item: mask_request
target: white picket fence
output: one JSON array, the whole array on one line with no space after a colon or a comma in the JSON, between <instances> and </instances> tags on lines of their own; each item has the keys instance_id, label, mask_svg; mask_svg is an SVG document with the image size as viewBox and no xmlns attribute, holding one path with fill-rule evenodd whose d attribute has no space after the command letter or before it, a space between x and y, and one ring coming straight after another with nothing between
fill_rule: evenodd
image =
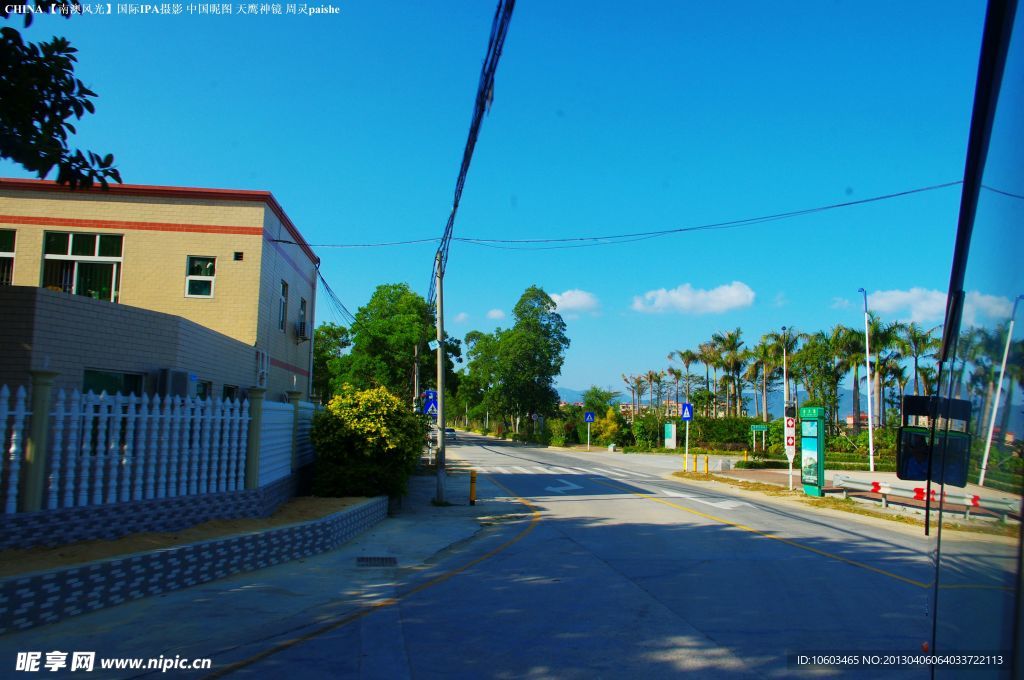
<instances>
[{"instance_id":1,"label":"white picket fence","mask_svg":"<svg viewBox=\"0 0 1024 680\"><path fill-rule=\"evenodd\" d=\"M16 512L18 487L21 465L24 455L24 445L25 435L31 413L27 410L25 386L20 386L15 394L13 408L10 402L10 389L4 384L0 389L0 452L2 459L0 463L0 496L4 497L5 514Z\"/></svg>"},{"instance_id":2,"label":"white picket fence","mask_svg":"<svg viewBox=\"0 0 1024 680\"><path fill-rule=\"evenodd\" d=\"M75 390L68 395L62 390L57 393L49 418L48 461L44 508L53 509L232 491L244 488L249 415L247 402L191 398L82 394ZM15 513L24 453L23 443L31 421L24 388L19 388L11 406L9 388L0 387L0 442L4 455L0 487L5 513Z\"/></svg>"}]
</instances>

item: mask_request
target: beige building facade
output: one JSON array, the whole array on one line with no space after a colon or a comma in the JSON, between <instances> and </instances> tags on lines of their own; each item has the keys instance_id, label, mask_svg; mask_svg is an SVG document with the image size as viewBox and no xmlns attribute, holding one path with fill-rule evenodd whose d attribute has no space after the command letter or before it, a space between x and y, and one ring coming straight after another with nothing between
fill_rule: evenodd
<instances>
[{"instance_id":1,"label":"beige building facade","mask_svg":"<svg viewBox=\"0 0 1024 680\"><path fill-rule=\"evenodd\" d=\"M45 181L0 179L0 285L30 286L104 302L155 311L185 319L252 348L250 386L266 386L269 398L278 398L290 389L309 395L312 364L312 323L314 319L318 258L269 192L126 185L112 185L108 191L97 189L72 191ZM89 332L83 333L82 342L89 344ZM0 310L13 318L14 310Z\"/></svg>"}]
</instances>

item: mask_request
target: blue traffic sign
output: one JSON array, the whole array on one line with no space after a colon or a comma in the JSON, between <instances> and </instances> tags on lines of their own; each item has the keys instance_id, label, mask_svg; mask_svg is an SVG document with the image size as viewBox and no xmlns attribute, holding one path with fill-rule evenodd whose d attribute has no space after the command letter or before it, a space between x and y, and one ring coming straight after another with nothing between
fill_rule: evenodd
<instances>
[{"instance_id":1,"label":"blue traffic sign","mask_svg":"<svg viewBox=\"0 0 1024 680\"><path fill-rule=\"evenodd\" d=\"M684 403L681 410L681 420L685 421L689 421L693 419L693 408L692 404Z\"/></svg>"},{"instance_id":2,"label":"blue traffic sign","mask_svg":"<svg viewBox=\"0 0 1024 680\"><path fill-rule=\"evenodd\" d=\"M426 390L422 395L424 399L423 404L423 413L431 416L436 417L438 412L438 405L437 392L434 390Z\"/></svg>"},{"instance_id":3,"label":"blue traffic sign","mask_svg":"<svg viewBox=\"0 0 1024 680\"><path fill-rule=\"evenodd\" d=\"M585 422L587 423L591 423L595 422L595 413L593 412L585 412Z\"/></svg>"}]
</instances>

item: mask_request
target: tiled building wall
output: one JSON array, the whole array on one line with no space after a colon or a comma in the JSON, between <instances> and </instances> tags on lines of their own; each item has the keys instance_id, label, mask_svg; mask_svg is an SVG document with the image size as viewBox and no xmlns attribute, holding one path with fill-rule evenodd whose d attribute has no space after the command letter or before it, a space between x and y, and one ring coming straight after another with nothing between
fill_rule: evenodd
<instances>
[{"instance_id":1,"label":"tiled building wall","mask_svg":"<svg viewBox=\"0 0 1024 680\"><path fill-rule=\"evenodd\" d=\"M81 389L84 369L145 374L147 378L147 390L155 390L158 371L165 368L189 371L201 380L213 382L213 396L220 398L224 384L247 388L255 383L255 355L253 347L181 318L144 309L31 287L0 287L0 307L13 321L0 324L0 383L13 387L30 384L29 368L58 371L55 388Z\"/></svg>"},{"instance_id":2,"label":"tiled building wall","mask_svg":"<svg viewBox=\"0 0 1024 680\"><path fill-rule=\"evenodd\" d=\"M16 229L16 247L14 285L41 286L44 232L49 231L120 234L124 236L119 302L181 316L250 345L255 342L257 305L253 291L258 291L264 205L260 203L117 195L100 192L41 193L0 188L0 226ZM186 258L190 255L217 257L214 298L186 298L185 293ZM244 253L242 262L233 260L235 251Z\"/></svg>"},{"instance_id":3,"label":"tiled building wall","mask_svg":"<svg viewBox=\"0 0 1024 680\"><path fill-rule=\"evenodd\" d=\"M387 513L387 499L379 496L320 520L263 532L237 536L118 558L83 566L0 580L0 634L54 622L79 614L112 606L131 600L179 589L221 578L240 572L258 569L324 552L345 542L384 519Z\"/></svg>"},{"instance_id":4,"label":"tiled building wall","mask_svg":"<svg viewBox=\"0 0 1024 680\"><path fill-rule=\"evenodd\" d=\"M276 241L289 241L294 239L274 213L268 210L265 214L264 230L269 240L264 245L261 270L258 343L260 347L268 350L271 360L267 399L282 400L287 390L299 390L305 399L309 395L312 340L299 340L295 327L299 317L300 300L305 298L307 305L307 325L312 325L316 286L316 268L299 246ZM287 317L282 331L279 324L279 303L282 280L288 284Z\"/></svg>"}]
</instances>

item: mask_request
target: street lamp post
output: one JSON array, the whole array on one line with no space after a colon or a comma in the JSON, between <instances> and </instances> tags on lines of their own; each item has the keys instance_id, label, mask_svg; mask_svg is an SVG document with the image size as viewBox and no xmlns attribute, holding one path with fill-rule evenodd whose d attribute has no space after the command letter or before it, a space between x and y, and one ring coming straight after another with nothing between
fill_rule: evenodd
<instances>
[{"instance_id":1,"label":"street lamp post","mask_svg":"<svg viewBox=\"0 0 1024 680\"><path fill-rule=\"evenodd\" d=\"M1018 295L1014 302L1010 318L998 382L991 412L991 417L985 444L983 459L979 479L979 486L983 486L986 472L998 409L1008 356L1012 339L1016 313L1018 304L1024 297L1024 295ZM1011 407L1008 403L1007 408Z\"/></svg>"},{"instance_id":2,"label":"street lamp post","mask_svg":"<svg viewBox=\"0 0 1024 680\"><path fill-rule=\"evenodd\" d=\"M873 428L874 423L873 419L872 402L872 382L870 356L869 333L869 318L867 304L867 294L865 288L859 288L858 292L862 293L865 324L865 356L867 376L867 384L868 432L869 444L869 467L870 471L874 471Z\"/></svg>"},{"instance_id":3,"label":"street lamp post","mask_svg":"<svg viewBox=\"0 0 1024 680\"><path fill-rule=\"evenodd\" d=\"M784 396L784 403L783 416L786 417L786 409L788 408L789 396L789 389L787 367L787 353L788 335L786 326L782 326L783 336L783 350Z\"/></svg>"}]
</instances>

